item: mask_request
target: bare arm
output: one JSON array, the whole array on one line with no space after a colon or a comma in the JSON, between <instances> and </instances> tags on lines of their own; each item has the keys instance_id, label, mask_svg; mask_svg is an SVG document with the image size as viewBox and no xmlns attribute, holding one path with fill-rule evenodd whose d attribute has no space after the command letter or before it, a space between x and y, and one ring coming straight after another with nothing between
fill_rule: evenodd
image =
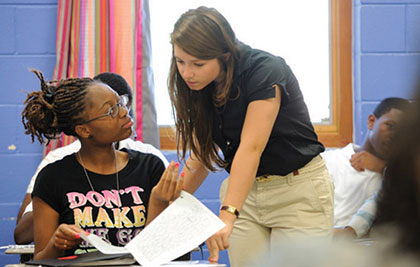
<instances>
[{"instance_id":1,"label":"bare arm","mask_svg":"<svg viewBox=\"0 0 420 267\"><path fill-rule=\"evenodd\" d=\"M34 210L34 234L35 248L34 259L56 258L62 255L66 249L70 249L76 247L81 241L79 234L83 230L73 225L62 224L58 226L59 218L59 214L47 204L36 196L33 200Z\"/></svg>"},{"instance_id":2,"label":"bare arm","mask_svg":"<svg viewBox=\"0 0 420 267\"><path fill-rule=\"evenodd\" d=\"M241 142L233 160L227 191L223 204L231 205L235 207L240 211L250 191L255 179L260 160L261 155L264 150L267 143L280 107L280 89L276 84L276 97L268 99L255 101L251 102L248 107L244 124L241 134ZM210 238L207 242L209 248L210 256L209 260L216 263L218 259L218 251L229 247L229 243L228 238L232 232L235 216L225 211L221 211L219 217L226 225L223 229Z\"/></svg>"},{"instance_id":3,"label":"bare arm","mask_svg":"<svg viewBox=\"0 0 420 267\"><path fill-rule=\"evenodd\" d=\"M27 206L31 201L31 194L26 193L24 198L23 200L17 216L16 225L14 232L14 239L16 244L28 244L32 242L33 240L33 229L32 216L32 212L27 213L22 219L22 216Z\"/></svg>"},{"instance_id":4,"label":"bare arm","mask_svg":"<svg viewBox=\"0 0 420 267\"><path fill-rule=\"evenodd\" d=\"M192 194L198 189L203 182L207 176L209 172L205 166L198 160L197 160L196 156L192 153L188 159L186 163L187 167L186 165L183 170L185 176L184 181L184 185L185 191L186 191Z\"/></svg>"},{"instance_id":5,"label":"bare arm","mask_svg":"<svg viewBox=\"0 0 420 267\"><path fill-rule=\"evenodd\" d=\"M25 196L23 200L17 216L16 224L18 224L23 214L23 213L27 206L31 201L31 194L27 194L29 193L25 194Z\"/></svg>"},{"instance_id":6,"label":"bare arm","mask_svg":"<svg viewBox=\"0 0 420 267\"><path fill-rule=\"evenodd\" d=\"M30 243L34 240L33 233L33 213L29 212L24 215L24 212L26 208L32 200L31 195L35 181L39 173L44 167L53 162L72 152L71 150L63 154L64 148L60 148L51 152L41 161L32 177L28 186L27 191L23 200L17 216L16 227L14 233L14 237L16 244L26 244ZM72 144L71 146L77 148L79 147Z\"/></svg>"},{"instance_id":7,"label":"bare arm","mask_svg":"<svg viewBox=\"0 0 420 267\"><path fill-rule=\"evenodd\" d=\"M254 101L249 104L241 136L241 142L233 160L226 196L224 200L224 204L230 204L240 210L246 199L255 179L260 160L261 155L264 150L267 143L280 107L280 90L276 85L276 97L264 100Z\"/></svg>"},{"instance_id":8,"label":"bare arm","mask_svg":"<svg viewBox=\"0 0 420 267\"><path fill-rule=\"evenodd\" d=\"M29 244L34 241L33 220L33 213L32 211L24 214L19 222L16 226L14 232L14 239L16 244Z\"/></svg>"}]
</instances>

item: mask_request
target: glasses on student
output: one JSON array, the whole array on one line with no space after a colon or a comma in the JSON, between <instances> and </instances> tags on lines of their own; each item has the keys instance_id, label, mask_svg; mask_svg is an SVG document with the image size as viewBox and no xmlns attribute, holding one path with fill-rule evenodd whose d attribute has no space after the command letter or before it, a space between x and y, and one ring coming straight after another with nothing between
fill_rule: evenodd
<instances>
[{"instance_id":1,"label":"glasses on student","mask_svg":"<svg viewBox=\"0 0 420 267\"><path fill-rule=\"evenodd\" d=\"M120 107L124 107L128 109L128 111L130 110L129 107L127 107L129 99L128 100L128 95L121 95L119 101L114 105L110 107L109 108L106 113L91 119L87 120L81 123L83 124L99 119L108 116L114 119L119 113L119 111Z\"/></svg>"}]
</instances>

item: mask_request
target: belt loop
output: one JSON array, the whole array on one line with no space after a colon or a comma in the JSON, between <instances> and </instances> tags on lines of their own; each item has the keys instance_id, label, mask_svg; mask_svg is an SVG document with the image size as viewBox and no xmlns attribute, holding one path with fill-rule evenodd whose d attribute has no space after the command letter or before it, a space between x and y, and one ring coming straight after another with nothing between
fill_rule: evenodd
<instances>
[{"instance_id":1,"label":"belt loop","mask_svg":"<svg viewBox=\"0 0 420 267\"><path fill-rule=\"evenodd\" d=\"M293 174L291 173L290 172L287 176L287 182L289 186L292 184L292 178Z\"/></svg>"}]
</instances>

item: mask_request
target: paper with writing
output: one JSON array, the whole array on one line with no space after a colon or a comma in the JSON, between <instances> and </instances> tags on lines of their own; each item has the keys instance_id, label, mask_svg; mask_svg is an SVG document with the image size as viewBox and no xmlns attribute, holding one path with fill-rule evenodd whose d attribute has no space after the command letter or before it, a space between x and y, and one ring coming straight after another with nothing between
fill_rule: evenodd
<instances>
[{"instance_id":1,"label":"paper with writing","mask_svg":"<svg viewBox=\"0 0 420 267\"><path fill-rule=\"evenodd\" d=\"M143 266L159 266L162 264L167 263L191 251L219 230L225 226L223 222L197 199L189 193L182 191L181 196L170 205L132 240L124 247L120 247L114 246L106 242L100 237L94 234L90 234L86 235L81 233L82 238L94 246L101 252L105 254L112 254L131 253L137 261Z\"/></svg>"},{"instance_id":2,"label":"paper with writing","mask_svg":"<svg viewBox=\"0 0 420 267\"><path fill-rule=\"evenodd\" d=\"M118 247L110 244L105 241L100 237L94 234L89 234L87 235L82 232L80 235L84 240L91 244L101 252L105 254L115 254L130 253L127 249L126 247Z\"/></svg>"},{"instance_id":3,"label":"paper with writing","mask_svg":"<svg viewBox=\"0 0 420 267\"><path fill-rule=\"evenodd\" d=\"M166 263L194 249L212 235L225 226L221 220L192 195L182 190L180 197L176 200L156 218L138 235L126 245L127 248L139 263L143 266L158 266L161 264Z\"/></svg>"}]
</instances>

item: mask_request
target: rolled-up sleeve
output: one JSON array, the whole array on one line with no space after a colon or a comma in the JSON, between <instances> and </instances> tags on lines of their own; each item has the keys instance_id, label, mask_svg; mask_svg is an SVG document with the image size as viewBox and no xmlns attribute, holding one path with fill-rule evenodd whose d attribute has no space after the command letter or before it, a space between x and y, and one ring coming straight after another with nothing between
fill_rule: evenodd
<instances>
[{"instance_id":1,"label":"rolled-up sleeve","mask_svg":"<svg viewBox=\"0 0 420 267\"><path fill-rule=\"evenodd\" d=\"M377 205L377 193L376 193L369 198L365 201L365 202L357 212L352 218L351 220L346 226L352 227L355 231L358 238L360 238L366 235L369 231L372 226L373 223L376 215Z\"/></svg>"}]
</instances>

